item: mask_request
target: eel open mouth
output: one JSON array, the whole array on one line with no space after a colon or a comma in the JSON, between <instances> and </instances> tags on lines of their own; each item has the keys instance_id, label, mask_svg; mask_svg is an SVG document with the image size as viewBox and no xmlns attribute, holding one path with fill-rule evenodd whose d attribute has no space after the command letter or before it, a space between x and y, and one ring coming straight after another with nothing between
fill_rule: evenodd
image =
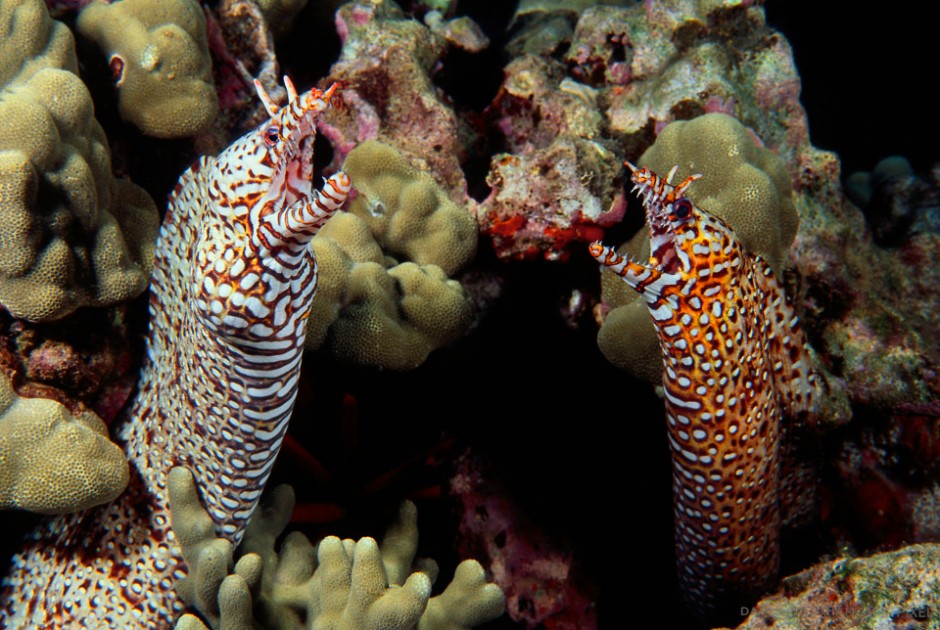
<instances>
[{"instance_id":1,"label":"eel open mouth","mask_svg":"<svg viewBox=\"0 0 940 630\"><path fill-rule=\"evenodd\" d=\"M643 203L650 235L650 258L648 266L670 274L678 272L681 262L677 249L677 237L672 215L673 202L683 194L690 184L701 175L691 175L675 187L671 182L678 169L678 165L674 166L664 178L660 177L647 167L639 168L629 162L624 163L632 171L631 180L634 184L632 191L636 193Z\"/></svg>"}]
</instances>

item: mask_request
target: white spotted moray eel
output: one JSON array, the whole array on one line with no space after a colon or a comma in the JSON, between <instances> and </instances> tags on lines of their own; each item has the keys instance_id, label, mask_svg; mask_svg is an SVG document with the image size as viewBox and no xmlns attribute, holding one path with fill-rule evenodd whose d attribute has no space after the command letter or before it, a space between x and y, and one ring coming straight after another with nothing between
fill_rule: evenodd
<instances>
[{"instance_id":1,"label":"white spotted moray eel","mask_svg":"<svg viewBox=\"0 0 940 630\"><path fill-rule=\"evenodd\" d=\"M327 180L321 192L312 189L312 161L317 117L327 108L337 86L298 94L287 78L288 103L281 108L255 83L271 119L215 157L202 157L179 179L159 235L151 288L148 349L137 396L116 432L131 465L131 482L126 492L110 504L58 518L38 528L12 563L11 573L3 582L0 626L7 628L170 628L184 608L172 584L187 573L168 520L166 477L170 468L180 464L192 470L218 535L238 544L275 461L295 400L310 302L316 288L317 266L308 241L343 204L351 187L348 176L340 171Z\"/></svg>"},{"instance_id":2,"label":"white spotted moray eel","mask_svg":"<svg viewBox=\"0 0 940 630\"><path fill-rule=\"evenodd\" d=\"M678 579L684 602L698 617L708 620L749 605L776 583L780 561L780 509L778 503L781 423L785 417L810 410L815 394L815 380L803 332L778 280L765 260L744 250L726 223L698 207L683 194L700 175L693 175L673 187L674 168L665 179L627 163L632 171L632 181L644 204L651 243L649 263L644 265L625 258L597 241L589 246L593 257L628 283L646 302L659 336L664 365L665 409L672 457L675 533Z\"/></svg>"}]
</instances>

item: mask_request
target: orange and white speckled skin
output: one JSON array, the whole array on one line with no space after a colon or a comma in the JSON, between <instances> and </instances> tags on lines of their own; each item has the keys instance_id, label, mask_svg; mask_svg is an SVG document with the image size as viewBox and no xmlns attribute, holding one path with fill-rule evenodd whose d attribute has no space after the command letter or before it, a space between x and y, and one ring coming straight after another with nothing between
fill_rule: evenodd
<instances>
[{"instance_id":1,"label":"orange and white speckled skin","mask_svg":"<svg viewBox=\"0 0 940 630\"><path fill-rule=\"evenodd\" d=\"M766 261L743 250L727 224L691 203L683 194L699 175L693 175L673 187L674 168L664 180L646 168L638 169L629 164L634 185L645 205L651 241L651 259L646 265L629 260L597 242L590 246L591 255L640 293L651 313L663 350L665 403L673 466L675 538L679 584L688 607L705 619L751 604L777 581L780 559L779 545L780 513L778 499L781 423L787 415L810 410L815 393L815 380L803 333L780 285Z\"/></svg>"},{"instance_id":2,"label":"orange and white speckled skin","mask_svg":"<svg viewBox=\"0 0 940 630\"><path fill-rule=\"evenodd\" d=\"M280 108L257 86L271 119L215 157L204 157L180 178L159 235L151 292L148 352L136 398L116 432L131 461L131 482L126 492L110 504L58 518L38 528L14 561L10 575L4 579L0 611L3 628L169 628L183 608L172 583L186 571L168 519L166 477L169 468L180 464L192 470L218 535L238 543L269 474L284 435L295 398L310 302L316 287L317 271L309 240L345 201L351 183L342 171L326 181L322 191L312 190L312 161L316 119L327 107L336 87L298 94L285 78L290 103Z\"/></svg>"}]
</instances>

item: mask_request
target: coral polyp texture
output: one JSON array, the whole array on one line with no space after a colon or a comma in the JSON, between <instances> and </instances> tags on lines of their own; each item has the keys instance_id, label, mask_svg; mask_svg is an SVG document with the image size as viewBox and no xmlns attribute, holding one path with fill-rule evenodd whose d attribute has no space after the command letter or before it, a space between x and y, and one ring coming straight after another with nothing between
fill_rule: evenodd
<instances>
[{"instance_id":1,"label":"coral polyp texture","mask_svg":"<svg viewBox=\"0 0 940 630\"><path fill-rule=\"evenodd\" d=\"M132 468L129 488L114 502L39 526L13 561L0 598L0 610L6 627L168 627L184 608L171 583L187 573L170 524L166 489L168 469L179 464L187 467L198 481L216 534L237 545L261 494L283 438L296 394L310 301L316 289L317 267L308 241L344 202L351 183L342 171L331 176L320 191L312 189L312 163L316 120L327 108L337 86L298 94L289 80L284 79L289 102L280 107L256 84L270 119L217 156L200 158L180 179L172 195L158 241L150 305L150 334L138 394L118 424L117 435Z\"/></svg>"},{"instance_id":2,"label":"coral polyp texture","mask_svg":"<svg viewBox=\"0 0 940 630\"><path fill-rule=\"evenodd\" d=\"M503 592L496 585L487 583L481 566L471 559L458 564L452 583L440 594L431 598L431 588L439 572L435 561L426 559L414 561L418 545L417 512L414 504L406 501L379 546L373 538L355 540L326 537L315 546L299 531L288 534L277 550L274 545L288 523L295 503L290 486L279 486L254 514L236 555L229 541L215 537L211 519L201 505L191 474L180 467L170 472L169 487L173 526L192 574L177 584L183 598L200 615L185 614L176 625L176 630L218 630L253 627L292 629L317 628L340 630L466 630L500 616L504 608Z\"/></svg>"},{"instance_id":3,"label":"coral polyp texture","mask_svg":"<svg viewBox=\"0 0 940 630\"><path fill-rule=\"evenodd\" d=\"M18 397L6 375L0 374L0 509L14 508L45 514L61 514L87 508L114 500L128 484L128 467L124 451L109 440L107 428L102 420L93 412L83 409L70 410L60 403L51 399Z\"/></svg>"},{"instance_id":4,"label":"coral polyp texture","mask_svg":"<svg viewBox=\"0 0 940 630\"><path fill-rule=\"evenodd\" d=\"M705 176L688 190L688 198L724 221L734 230L736 240L748 251L761 256L779 277L799 224L799 219L792 200L792 188L785 166L777 156L759 144L741 123L726 115L716 113L669 124L639 160L639 165L663 174L677 164L679 178L699 172ZM647 314L646 306L638 293L610 274L602 274L602 298L607 312L598 335L598 345L609 361L636 376L659 383L663 367L654 326ZM641 261L650 256L650 238L647 230L641 230L636 236L617 250L619 254Z\"/></svg>"},{"instance_id":5,"label":"coral polyp texture","mask_svg":"<svg viewBox=\"0 0 940 630\"><path fill-rule=\"evenodd\" d=\"M398 370L413 369L422 363L431 351L458 338L469 328L473 316L470 299L457 281L448 278L470 262L476 250L477 234L474 219L465 209L457 206L429 176L414 169L395 148L376 141L366 141L350 152L342 168L354 179L357 193L347 212L330 221L313 240L313 248L324 272L308 326L308 346L324 347L343 361Z\"/></svg>"},{"instance_id":6,"label":"coral polyp texture","mask_svg":"<svg viewBox=\"0 0 940 630\"><path fill-rule=\"evenodd\" d=\"M631 166L634 186L644 203L650 240L648 263L639 263L595 242L589 249L593 256L640 295L652 318L661 345L668 435L672 454L675 537L679 584L686 604L703 619L716 619L750 605L775 584L780 566L780 441L783 418L812 411L817 390L808 346L798 320L769 263L746 249L726 222L705 211L687 195L701 175L693 174L673 185L677 166L663 179L649 169ZM727 159L729 152L720 151L713 160Z\"/></svg>"},{"instance_id":7,"label":"coral polyp texture","mask_svg":"<svg viewBox=\"0 0 940 630\"><path fill-rule=\"evenodd\" d=\"M0 5L0 30L5 34L0 43L0 248L0 303L16 317L36 321L57 319L82 306L115 304L137 295L146 289L159 216L153 202L142 188L113 176L107 140L94 114L91 97L79 77L72 35L65 26L51 19L40 0L13 0Z\"/></svg>"},{"instance_id":8,"label":"coral polyp texture","mask_svg":"<svg viewBox=\"0 0 940 630\"><path fill-rule=\"evenodd\" d=\"M95 0L87 5L80 14L76 25L80 34L95 41L107 59L118 94L118 106L122 118L134 124L145 134L162 138L174 138L190 136L205 130L213 121L218 111L218 101L212 79L212 65L207 41L205 16L199 3L192 0L124 0L117 2Z\"/></svg>"}]
</instances>

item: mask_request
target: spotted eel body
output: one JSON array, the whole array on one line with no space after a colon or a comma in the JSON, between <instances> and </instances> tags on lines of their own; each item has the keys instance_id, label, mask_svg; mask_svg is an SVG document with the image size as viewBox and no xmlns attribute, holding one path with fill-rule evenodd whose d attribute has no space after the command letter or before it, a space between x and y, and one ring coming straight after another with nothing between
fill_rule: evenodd
<instances>
[{"instance_id":1,"label":"spotted eel body","mask_svg":"<svg viewBox=\"0 0 940 630\"><path fill-rule=\"evenodd\" d=\"M127 491L110 504L56 519L38 529L13 561L12 573L4 581L0 611L4 628L169 628L183 608L172 583L187 572L168 522L166 475L171 466L184 465L193 472L218 534L237 544L266 482L285 432L296 394L306 323L318 273L309 240L345 200L351 184L345 173L334 174L319 192L312 189L312 162L317 116L327 108L336 87L299 94L285 78L289 102L281 108L255 83L271 119L215 157L203 157L182 176L172 195L160 233L151 290L148 351L137 396L117 432L130 461L131 481Z\"/></svg>"},{"instance_id":2,"label":"spotted eel body","mask_svg":"<svg viewBox=\"0 0 940 630\"><path fill-rule=\"evenodd\" d=\"M592 255L636 290L646 302L658 334L663 355L665 403L673 467L675 537L679 584L687 605L705 620L753 603L758 596L773 586L778 576L780 513L778 502L781 421L783 417L810 410L816 385L803 333L777 279L766 261L744 250L726 223L696 206L683 194L700 175L692 175L674 187L670 182L678 168L674 168L664 180L646 168L638 169L630 164L634 186L645 206L651 241L650 264L633 262L598 242L589 246Z\"/></svg>"}]
</instances>

